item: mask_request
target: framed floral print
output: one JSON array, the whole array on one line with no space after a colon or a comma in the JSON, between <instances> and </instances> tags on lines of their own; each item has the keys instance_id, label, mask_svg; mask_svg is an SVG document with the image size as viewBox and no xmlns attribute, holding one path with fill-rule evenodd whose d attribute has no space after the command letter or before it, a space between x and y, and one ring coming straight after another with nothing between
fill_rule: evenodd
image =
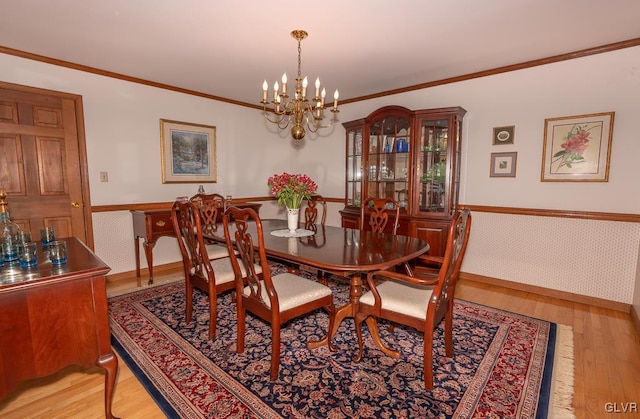
<instances>
[{"instance_id":1,"label":"framed floral print","mask_svg":"<svg viewBox=\"0 0 640 419\"><path fill-rule=\"evenodd\" d=\"M490 177L516 177L517 152L503 152L501 153L491 153L490 172Z\"/></svg>"},{"instance_id":2,"label":"framed floral print","mask_svg":"<svg viewBox=\"0 0 640 419\"><path fill-rule=\"evenodd\" d=\"M611 147L614 122L614 112L601 113L545 119L542 168L541 173L541 181L579 181L608 182Z\"/></svg>"},{"instance_id":3,"label":"framed floral print","mask_svg":"<svg viewBox=\"0 0 640 419\"><path fill-rule=\"evenodd\" d=\"M162 167L162 183L213 183L217 181L216 164L216 127L162 119L160 120Z\"/></svg>"}]
</instances>

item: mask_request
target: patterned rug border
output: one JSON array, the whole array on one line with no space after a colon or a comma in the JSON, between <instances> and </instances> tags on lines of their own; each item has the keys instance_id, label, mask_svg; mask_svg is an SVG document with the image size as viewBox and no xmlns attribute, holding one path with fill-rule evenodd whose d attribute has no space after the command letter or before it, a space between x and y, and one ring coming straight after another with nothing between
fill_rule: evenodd
<instances>
[{"instance_id":1,"label":"patterned rug border","mask_svg":"<svg viewBox=\"0 0 640 419\"><path fill-rule=\"evenodd\" d=\"M561 325L519 314L463 300L457 300L471 307L495 314L502 312L522 320L529 319L549 325L549 345L535 345L545 350L544 367L539 368L529 368L529 372L539 371L544 377L528 377L539 381L540 385L536 392L532 388L523 393L524 402L520 404L520 408L537 411L536 418L574 418L572 405L573 387L573 332L570 326ZM214 362L186 341L167 325L160 321L153 324L177 346L186 351L188 355L203 368L215 371L215 379L220 380L218 384L235 396L254 416L268 418L282 417L264 402L214 363ZM112 341L115 348L153 398L168 417L195 417L188 402L178 389L163 386L162 391L172 396L170 403L153 382L154 369L141 367L145 362L132 356L125 342L121 342L116 336L128 336L117 322L112 321ZM172 294L182 288L182 281L176 281L110 297L110 302L126 299L144 300L154 296ZM479 385L466 391L453 417L470 417L459 407L474 406L484 387ZM538 403L536 401L540 388L550 388L549 394L541 394ZM487 353L482 360L483 364L494 357ZM503 330L494 339L498 341L505 338ZM491 315L486 318L500 324L501 318L493 319ZM500 345L492 344L490 350L498 350ZM482 365L478 368L493 368L493 365ZM153 313L147 311L146 316L156 317ZM530 417L525 412L524 417Z\"/></svg>"}]
</instances>

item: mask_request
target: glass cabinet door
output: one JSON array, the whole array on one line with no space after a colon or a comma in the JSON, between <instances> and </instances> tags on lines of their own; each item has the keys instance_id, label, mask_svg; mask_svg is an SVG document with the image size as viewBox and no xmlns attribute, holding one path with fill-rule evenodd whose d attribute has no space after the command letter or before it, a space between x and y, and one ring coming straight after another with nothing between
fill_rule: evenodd
<instances>
[{"instance_id":1,"label":"glass cabinet door","mask_svg":"<svg viewBox=\"0 0 640 419\"><path fill-rule=\"evenodd\" d=\"M411 136L410 119L400 116L386 116L372 122L369 127L369 133L367 170L366 195L369 197L390 198L398 202L401 210L408 211L409 207L410 140Z\"/></svg>"},{"instance_id":2,"label":"glass cabinet door","mask_svg":"<svg viewBox=\"0 0 640 419\"><path fill-rule=\"evenodd\" d=\"M346 179L346 202L347 206L360 206L361 197L362 167L363 130L361 126L355 128L347 129L347 156Z\"/></svg>"},{"instance_id":3,"label":"glass cabinet door","mask_svg":"<svg viewBox=\"0 0 640 419\"><path fill-rule=\"evenodd\" d=\"M433 120L422 120L420 126L420 149L418 155L418 171L419 181L418 206L420 212L446 212L449 168L447 164L448 157L449 125L449 119L435 119Z\"/></svg>"}]
</instances>

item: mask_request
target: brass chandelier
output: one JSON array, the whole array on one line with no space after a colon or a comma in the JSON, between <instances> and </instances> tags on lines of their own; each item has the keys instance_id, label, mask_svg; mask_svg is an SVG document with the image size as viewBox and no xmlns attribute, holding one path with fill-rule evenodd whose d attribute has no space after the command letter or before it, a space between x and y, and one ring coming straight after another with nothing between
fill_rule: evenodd
<instances>
[{"instance_id":1,"label":"brass chandelier","mask_svg":"<svg viewBox=\"0 0 640 419\"><path fill-rule=\"evenodd\" d=\"M320 129L331 127L336 118L338 110L338 102L339 92L335 90L333 106L331 109L332 117L328 124L323 125L326 91L324 87L320 90L320 81L318 76L315 82L315 95L311 100L307 99L307 89L308 81L306 76L302 79L301 72L301 41L307 37L308 33L303 30L293 30L290 35L298 41L298 68L296 80L294 97L290 98L287 92L287 76L285 72L282 77L282 90L276 80L273 87L273 100L269 103L268 96L268 84L266 79L263 84L263 114L266 120L277 125L280 130L285 130L291 125L291 135L294 140L295 144L300 144L305 136L305 125L310 132L315 133ZM273 109L266 108L271 102Z\"/></svg>"}]
</instances>

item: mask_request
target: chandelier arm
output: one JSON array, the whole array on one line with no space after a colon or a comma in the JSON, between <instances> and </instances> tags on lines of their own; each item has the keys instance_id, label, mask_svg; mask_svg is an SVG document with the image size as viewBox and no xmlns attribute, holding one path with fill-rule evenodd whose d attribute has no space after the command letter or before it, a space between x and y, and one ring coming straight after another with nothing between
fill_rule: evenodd
<instances>
[{"instance_id":1,"label":"chandelier arm","mask_svg":"<svg viewBox=\"0 0 640 419\"><path fill-rule=\"evenodd\" d=\"M322 124L310 123L309 123L308 119L306 124L310 132L315 133L320 129L332 128L334 121L333 119L327 124Z\"/></svg>"},{"instance_id":2,"label":"chandelier arm","mask_svg":"<svg viewBox=\"0 0 640 419\"><path fill-rule=\"evenodd\" d=\"M288 116L279 114L273 114L277 117L273 118L269 118L269 113L271 112L265 111L263 113L264 118L268 121L281 127L281 129L285 128L289 124L288 120L289 120ZM287 120L286 124L282 127L281 126L283 120Z\"/></svg>"}]
</instances>

